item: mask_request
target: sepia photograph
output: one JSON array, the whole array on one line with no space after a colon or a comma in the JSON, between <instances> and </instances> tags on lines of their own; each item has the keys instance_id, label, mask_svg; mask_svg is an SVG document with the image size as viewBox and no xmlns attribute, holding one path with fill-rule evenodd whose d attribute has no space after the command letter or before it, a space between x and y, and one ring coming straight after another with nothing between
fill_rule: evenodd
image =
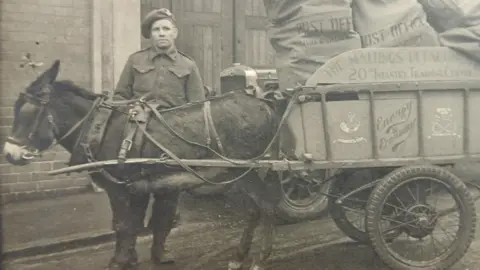
<instances>
[{"instance_id":1,"label":"sepia photograph","mask_svg":"<svg viewBox=\"0 0 480 270\"><path fill-rule=\"evenodd\" d=\"M480 162L480 79L480 0L0 0L0 270L458 270L480 270Z\"/></svg>"}]
</instances>

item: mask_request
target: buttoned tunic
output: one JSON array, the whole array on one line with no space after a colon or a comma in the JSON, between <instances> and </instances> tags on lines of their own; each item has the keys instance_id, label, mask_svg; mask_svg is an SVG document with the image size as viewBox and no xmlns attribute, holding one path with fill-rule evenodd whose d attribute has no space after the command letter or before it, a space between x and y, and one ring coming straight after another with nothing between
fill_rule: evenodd
<instances>
[{"instance_id":1,"label":"buttoned tunic","mask_svg":"<svg viewBox=\"0 0 480 270\"><path fill-rule=\"evenodd\" d=\"M154 47L150 47L130 55L118 81L115 91L115 95L128 99L138 98L150 92L153 94L148 97L156 99L161 107L167 108L179 106L189 102L205 100L205 92L203 82L198 68L194 60L174 47L165 52L159 52Z\"/></svg>"}]
</instances>

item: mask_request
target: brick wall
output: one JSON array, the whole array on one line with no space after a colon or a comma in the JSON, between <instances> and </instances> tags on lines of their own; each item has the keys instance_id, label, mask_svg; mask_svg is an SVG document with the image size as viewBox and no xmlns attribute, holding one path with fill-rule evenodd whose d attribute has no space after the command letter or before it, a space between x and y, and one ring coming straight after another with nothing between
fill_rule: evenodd
<instances>
[{"instance_id":1,"label":"brick wall","mask_svg":"<svg viewBox=\"0 0 480 270\"><path fill-rule=\"evenodd\" d=\"M32 72L19 67L21 56L28 52L32 53L34 59L45 63L44 68L49 67L57 58L62 62L58 79L67 78L86 88L91 89L91 24L92 0L0 0L0 145L3 146L4 140L9 132L12 121L12 106L18 95L37 76ZM68 153L59 147L51 151L35 163L22 167L16 167L6 164L4 157L0 157L0 184L1 196L4 202L28 198L35 198L55 195L60 193L75 192L89 187L90 179L83 174L73 175L47 176L46 171L63 167L69 157Z\"/></svg>"}]
</instances>

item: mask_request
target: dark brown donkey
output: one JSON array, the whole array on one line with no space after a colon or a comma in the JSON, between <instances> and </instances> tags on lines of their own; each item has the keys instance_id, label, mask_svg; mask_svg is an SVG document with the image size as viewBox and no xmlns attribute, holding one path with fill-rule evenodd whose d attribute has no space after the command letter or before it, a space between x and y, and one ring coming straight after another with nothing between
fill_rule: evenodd
<instances>
[{"instance_id":1,"label":"dark brown donkey","mask_svg":"<svg viewBox=\"0 0 480 270\"><path fill-rule=\"evenodd\" d=\"M11 164L20 166L29 164L36 157L57 142L76 158L76 164L97 160L119 159L119 154L129 135L128 123L135 129L133 142L128 152L122 157L155 158L163 156L170 151L180 159L209 159L219 157L212 150L230 159L248 160L262 155L274 138L281 117L276 113L274 104L240 91L213 98L208 102L210 109L205 111L206 103L191 104L154 114L145 103L136 116L137 123L131 121L131 107L103 100L103 96L94 94L79 87L68 81L56 81L60 63L56 60L53 65L35 80L19 97L15 104L14 125L4 147L5 154ZM90 172L93 181L106 190L110 199L116 234L116 247L108 269L135 269L138 263L135 245L139 227L143 227L144 203L149 192L160 192L166 197L165 204L169 203L168 197L203 182L180 166L125 164L121 166L110 166L104 171ZM211 179L228 180L244 174L234 185L244 193L251 206L246 209L249 214L248 223L236 253L236 260L229 264L229 269L240 269L249 252L255 227L262 225L263 240L261 252L249 269L263 270L271 253L274 236L274 209L280 198L278 179L272 175L261 178L257 171L246 168L211 169L194 168L200 175L209 175ZM154 210L153 218L160 220L152 229L154 237L151 251L154 261L161 257L166 236L171 229L174 213L164 213L172 207L164 206ZM110 112L100 133L104 139L89 147L81 148L91 142L87 137L95 138L91 127L102 110ZM177 181L179 174L187 175L188 181ZM213 147L205 147L207 138L211 139ZM158 179L150 183L143 179ZM138 117L143 113L144 120ZM215 144L216 138L221 144Z\"/></svg>"}]
</instances>

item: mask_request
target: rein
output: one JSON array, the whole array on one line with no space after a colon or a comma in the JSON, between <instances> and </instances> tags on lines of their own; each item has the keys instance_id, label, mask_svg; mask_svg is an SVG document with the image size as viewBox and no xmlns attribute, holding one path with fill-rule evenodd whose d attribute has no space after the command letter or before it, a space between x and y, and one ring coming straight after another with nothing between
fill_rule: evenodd
<instances>
[{"instance_id":1,"label":"rein","mask_svg":"<svg viewBox=\"0 0 480 270\"><path fill-rule=\"evenodd\" d=\"M233 160L223 155L224 150L215 128L213 119L210 112L210 100L199 102L197 103L203 103L204 109L205 127L207 134L207 145L200 144L186 139L176 132L167 122L160 112L169 111L176 108L168 109L159 111L153 104L149 103L143 99L137 100L137 104L140 103L148 107L168 130L177 137L189 144L198 146L206 149L213 153L218 157L230 163L239 165L252 164L247 170L239 176L231 180L225 181L218 183L207 180L190 167L182 162L174 153L157 141L135 117L131 117L146 137L166 154L176 161L182 168L191 173L204 182L212 185L229 184L238 181L255 168L255 162L260 160L267 155L280 134L280 132L284 125L299 94L297 90L290 99L280 121L273 137L261 155L242 161ZM33 127L32 131L29 135L29 141L33 138L37 132L42 120L41 116L46 112L48 121L51 125L56 138L60 136L58 127L55 123L51 112L48 107L50 100L51 87L49 84L45 92L49 95L46 100L28 93L20 93L28 102L41 107ZM44 152L54 147L74 132L88 119L98 106L105 104L106 95L100 95L94 102L87 114L54 143L49 147L41 152L37 150L35 153L31 153L32 156L38 155L39 157ZM221 154L210 147L211 138L210 131L212 131ZM117 106L124 106L127 104L108 104L107 102L106 106L113 110ZM113 182L120 184L128 184L128 182L114 181L111 177L107 177ZM14 138L10 137L6 139L21 146ZM269 99L256 97L264 102L271 102ZM272 110L267 104L267 109L270 115L273 115ZM199 184L191 188L203 185Z\"/></svg>"},{"instance_id":2,"label":"rein","mask_svg":"<svg viewBox=\"0 0 480 270\"><path fill-rule=\"evenodd\" d=\"M162 115L153 105L143 101L143 104L149 107L153 111L155 115L169 131L180 139L192 145L198 146L207 149L220 158L233 164L243 165L252 163L248 170L236 178L218 183L212 182L206 179L193 170L192 168L185 164L172 152L152 137L140 123L135 120L139 128L145 135L153 143L179 164L182 168L191 173L204 182L214 185L227 184L233 183L239 180L255 168L255 161L260 160L267 155L280 134L281 130L283 127L299 94L298 90L291 98L281 119L274 135L270 142L267 146L263 153L258 156L241 162L230 159L219 153L210 147L205 145L190 141L184 138L169 126L165 119ZM210 102L206 101L204 104L205 115L210 107ZM211 125L213 125L213 119L206 117L206 120L211 119ZM220 143L218 148L222 149ZM200 186L201 184L196 185ZM191 188L197 187L195 186Z\"/></svg>"},{"instance_id":3,"label":"rein","mask_svg":"<svg viewBox=\"0 0 480 270\"><path fill-rule=\"evenodd\" d=\"M43 153L53 148L59 144L65 139L78 129L82 124L91 114L94 110L96 106L92 106L92 107L88 113L62 136L58 139L57 139L60 135L59 128L55 123L51 112L48 107L50 101L51 85L47 85L44 92L48 97L47 99L43 99L34 95L27 93L20 93L20 96L32 104L40 107L40 110L37 116L33 125L32 131L28 134L28 140L32 141L38 130L40 126L42 119L43 114L46 113L46 117L53 130L55 138L55 142L44 150L40 151L36 148L34 152L29 153L30 157L22 157L26 159L31 159L36 156L42 156ZM9 136L6 141L26 148L27 147L13 137ZM98 97L96 101L97 103L102 100L102 97Z\"/></svg>"}]
</instances>

